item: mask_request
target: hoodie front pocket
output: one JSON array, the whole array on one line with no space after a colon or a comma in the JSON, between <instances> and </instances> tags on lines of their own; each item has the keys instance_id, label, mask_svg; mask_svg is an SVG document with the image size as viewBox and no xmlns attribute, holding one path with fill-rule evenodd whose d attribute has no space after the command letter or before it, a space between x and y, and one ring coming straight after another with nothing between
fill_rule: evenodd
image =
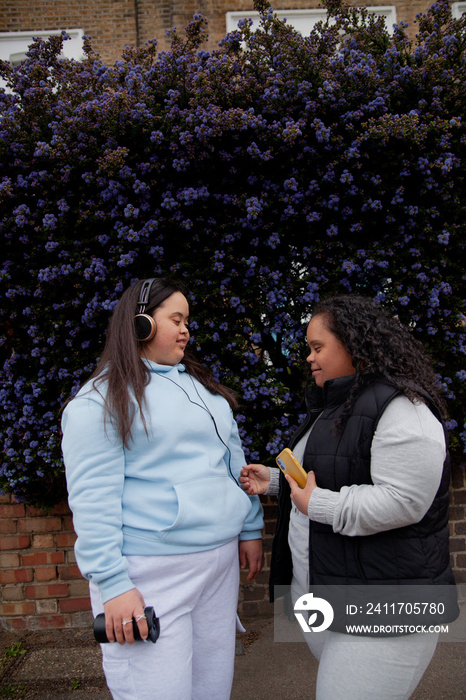
<instances>
[{"instance_id":1,"label":"hoodie front pocket","mask_svg":"<svg viewBox=\"0 0 466 700\"><path fill-rule=\"evenodd\" d=\"M224 542L238 535L243 528L244 522L252 507L249 497L227 476L214 476L173 485L178 499L178 514L172 525L160 531L161 536L165 542L177 544L195 544L203 546L218 542Z\"/></svg>"}]
</instances>

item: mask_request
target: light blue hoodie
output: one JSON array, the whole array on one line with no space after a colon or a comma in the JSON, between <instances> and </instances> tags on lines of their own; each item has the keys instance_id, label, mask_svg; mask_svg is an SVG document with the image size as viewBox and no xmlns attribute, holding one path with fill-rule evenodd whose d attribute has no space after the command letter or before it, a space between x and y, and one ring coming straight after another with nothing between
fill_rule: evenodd
<instances>
[{"instance_id":1,"label":"light blue hoodie","mask_svg":"<svg viewBox=\"0 0 466 700\"><path fill-rule=\"evenodd\" d=\"M146 361L151 373L151 380L145 391L146 404L144 410L147 433L136 405L131 444L125 448L117 431L109 418L104 425L103 400L105 381L98 384L99 392L88 382L66 408L62 418L63 438L62 443L69 497L77 539L75 547L77 562L83 576L99 584L104 602L135 587L128 577L126 555L161 555L196 552L221 546L239 535L239 540L260 539L263 525L262 508L258 497L249 497L231 477L230 469L237 481L242 467L246 462L231 409L223 397L211 394L206 388L185 371L184 365L166 366Z\"/></svg>"}]
</instances>

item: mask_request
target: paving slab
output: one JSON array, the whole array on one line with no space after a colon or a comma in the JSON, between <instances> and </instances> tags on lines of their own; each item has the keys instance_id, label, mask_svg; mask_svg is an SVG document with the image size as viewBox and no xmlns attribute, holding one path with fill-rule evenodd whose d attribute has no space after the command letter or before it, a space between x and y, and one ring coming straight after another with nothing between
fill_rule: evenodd
<instances>
[{"instance_id":1,"label":"paving slab","mask_svg":"<svg viewBox=\"0 0 466 700\"><path fill-rule=\"evenodd\" d=\"M102 673L100 647L93 639L89 630L73 630L15 633L0 631L0 653L19 642L24 653L13 656L0 669L0 697L13 700L112 700ZM238 638L234 682L230 700L315 700L315 684L317 673L317 663L304 642L274 642L273 618L241 620L248 631ZM466 644L462 642L444 642L439 644L433 659L411 700L466 700Z\"/></svg>"}]
</instances>

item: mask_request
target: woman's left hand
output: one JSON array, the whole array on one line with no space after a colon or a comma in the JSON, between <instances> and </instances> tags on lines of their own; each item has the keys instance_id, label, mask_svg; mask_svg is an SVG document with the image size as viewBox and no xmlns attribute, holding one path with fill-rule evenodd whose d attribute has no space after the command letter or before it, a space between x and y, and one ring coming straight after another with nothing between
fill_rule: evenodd
<instances>
[{"instance_id":1,"label":"woman's left hand","mask_svg":"<svg viewBox=\"0 0 466 700\"><path fill-rule=\"evenodd\" d=\"M308 515L308 506L310 497L316 485L315 475L313 471L309 471L307 478L307 482L305 488L300 488L296 481L288 475L284 475L291 489L291 499L293 503L303 514Z\"/></svg>"},{"instance_id":2,"label":"woman's left hand","mask_svg":"<svg viewBox=\"0 0 466 700\"><path fill-rule=\"evenodd\" d=\"M245 570L249 565L249 572L247 577L247 581L251 581L255 579L262 569L263 556L262 541L261 539L257 539L253 540L243 540L239 542L239 556L240 568Z\"/></svg>"},{"instance_id":3,"label":"woman's left hand","mask_svg":"<svg viewBox=\"0 0 466 700\"><path fill-rule=\"evenodd\" d=\"M136 587L111 599L104 604L105 618L105 628L107 637L110 643L116 641L122 645L126 643L134 643L133 625L132 622L134 618L137 621L140 633L142 639L146 639L148 634L147 622L144 613L145 603L142 595Z\"/></svg>"}]
</instances>

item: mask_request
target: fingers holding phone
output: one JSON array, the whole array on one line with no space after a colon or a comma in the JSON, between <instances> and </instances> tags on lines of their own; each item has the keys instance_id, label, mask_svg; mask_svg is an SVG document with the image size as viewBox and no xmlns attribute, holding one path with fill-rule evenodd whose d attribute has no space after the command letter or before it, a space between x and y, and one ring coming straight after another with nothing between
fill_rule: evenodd
<instances>
[{"instance_id":1,"label":"fingers holding phone","mask_svg":"<svg viewBox=\"0 0 466 700\"><path fill-rule=\"evenodd\" d=\"M291 492L290 496L293 503L303 514L308 515L309 500L313 491L316 486L316 482L314 472L310 471L307 475L307 481L305 486L302 489L291 476L285 474L285 478L290 486Z\"/></svg>"},{"instance_id":2,"label":"fingers holding phone","mask_svg":"<svg viewBox=\"0 0 466 700\"><path fill-rule=\"evenodd\" d=\"M289 448L286 448L280 452L276 459L277 464L285 476L291 476L298 484L301 488L305 488L307 481L307 474L293 453Z\"/></svg>"}]
</instances>

